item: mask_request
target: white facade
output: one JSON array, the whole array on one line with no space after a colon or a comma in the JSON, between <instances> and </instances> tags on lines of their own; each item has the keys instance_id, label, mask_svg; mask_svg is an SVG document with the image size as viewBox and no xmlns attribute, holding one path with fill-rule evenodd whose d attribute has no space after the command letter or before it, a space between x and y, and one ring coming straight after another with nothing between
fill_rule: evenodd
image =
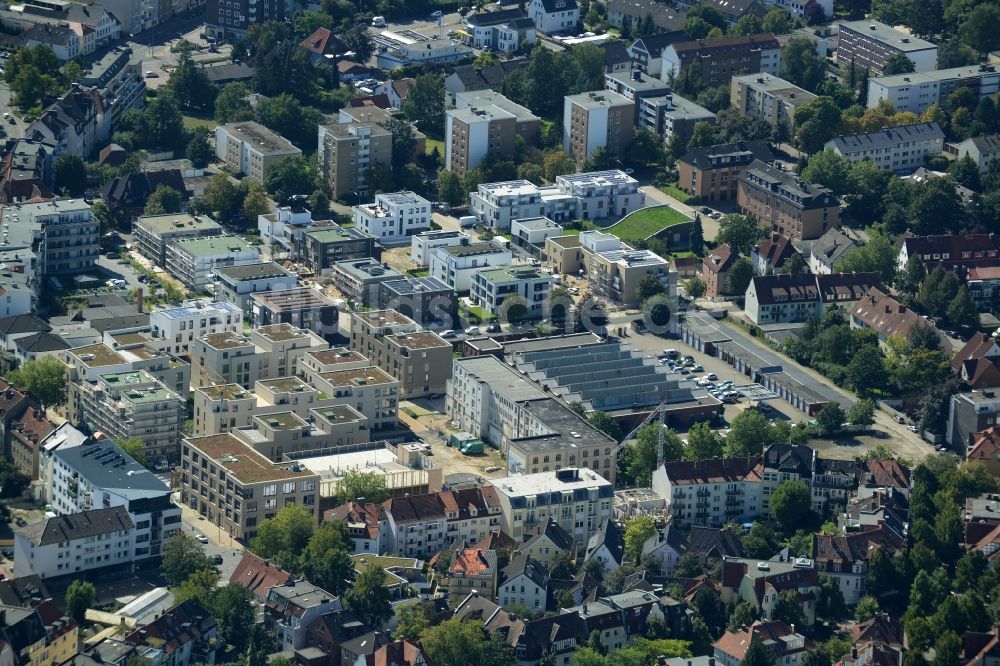
<instances>
[{"instance_id":1,"label":"white facade","mask_svg":"<svg viewBox=\"0 0 1000 666\"><path fill-rule=\"evenodd\" d=\"M40 522L15 530L13 576L17 578L34 575L44 579L71 575L75 576L90 570L119 568L130 571L133 557L133 524L124 508L116 507L47 518Z\"/></svg>"},{"instance_id":2,"label":"white facade","mask_svg":"<svg viewBox=\"0 0 1000 666\"><path fill-rule=\"evenodd\" d=\"M240 238L233 236L219 236L221 237L187 239L175 241L167 246L166 265L167 271L191 290L197 292L209 291L213 283L213 271L217 268L255 264L261 262L261 254L257 247L250 245Z\"/></svg>"},{"instance_id":3,"label":"white facade","mask_svg":"<svg viewBox=\"0 0 1000 666\"><path fill-rule=\"evenodd\" d=\"M544 246L545 238L561 236L565 233L563 227L543 217L539 218L518 219L511 222L511 233L513 241L521 244L540 245Z\"/></svg>"},{"instance_id":4,"label":"white facade","mask_svg":"<svg viewBox=\"0 0 1000 666\"><path fill-rule=\"evenodd\" d=\"M531 0L527 7L527 13L534 21L537 30L547 34L555 34L574 30L580 22L580 10L576 0Z\"/></svg>"},{"instance_id":5,"label":"white facade","mask_svg":"<svg viewBox=\"0 0 1000 666\"><path fill-rule=\"evenodd\" d=\"M395 243L404 242L411 237L430 228L431 218L431 205L429 201L409 190L395 193L376 195L374 203L355 206L353 210L353 217L356 228L365 234L373 237L384 243Z\"/></svg>"},{"instance_id":6,"label":"white facade","mask_svg":"<svg viewBox=\"0 0 1000 666\"><path fill-rule=\"evenodd\" d=\"M675 526L706 525L721 526L728 522L747 522L759 515L762 498L762 480L753 471L753 466L744 464L747 459L743 458L690 461L687 466L732 466L727 481L720 480L720 475L711 470L682 479L671 479L668 470L673 464L661 465L653 472L652 487L655 493L667 500Z\"/></svg>"},{"instance_id":7,"label":"white facade","mask_svg":"<svg viewBox=\"0 0 1000 666\"><path fill-rule=\"evenodd\" d=\"M525 570L500 584L497 593L497 601L502 607L520 606L536 612L543 612L546 606L547 586L538 583L546 581L546 575L539 562L528 557ZM539 569L534 576L528 574L531 568Z\"/></svg>"},{"instance_id":8,"label":"white facade","mask_svg":"<svg viewBox=\"0 0 1000 666\"><path fill-rule=\"evenodd\" d=\"M190 343L204 335L229 331L242 332L243 312L233 304L222 302L209 303L204 301L194 301L184 306L155 311L149 316L152 335L163 340L163 348L176 354L188 351Z\"/></svg>"},{"instance_id":9,"label":"white facade","mask_svg":"<svg viewBox=\"0 0 1000 666\"><path fill-rule=\"evenodd\" d=\"M507 266L512 262L512 254L510 249L493 243L469 243L471 244L436 248L431 255L430 274L439 279L457 292L467 292L471 289L473 277L478 271L488 267Z\"/></svg>"},{"instance_id":10,"label":"white facade","mask_svg":"<svg viewBox=\"0 0 1000 666\"><path fill-rule=\"evenodd\" d=\"M215 129L216 153L219 160L224 162L234 170L260 182L264 181L268 167L275 161L285 157L301 155L302 151L283 137L255 122L247 121L221 125Z\"/></svg>"},{"instance_id":11,"label":"white facade","mask_svg":"<svg viewBox=\"0 0 1000 666\"><path fill-rule=\"evenodd\" d=\"M286 252L292 251L295 240L303 231L313 223L311 212L306 209L294 209L290 207L278 207L273 214L259 215L258 220L258 227L261 237L261 242L266 245L277 245Z\"/></svg>"},{"instance_id":12,"label":"white facade","mask_svg":"<svg viewBox=\"0 0 1000 666\"><path fill-rule=\"evenodd\" d=\"M411 239L411 261L420 266L429 266L432 253L439 247L447 247L469 242L469 236L461 231L439 230L431 230L414 235Z\"/></svg>"},{"instance_id":13,"label":"white facade","mask_svg":"<svg viewBox=\"0 0 1000 666\"><path fill-rule=\"evenodd\" d=\"M516 297L527 310L526 317L530 319L539 319L544 315L545 304L554 282L552 275L532 266L509 266L477 271L473 277L470 295L473 302L483 308L489 315L496 316L507 315L504 304L508 298Z\"/></svg>"},{"instance_id":14,"label":"white facade","mask_svg":"<svg viewBox=\"0 0 1000 666\"><path fill-rule=\"evenodd\" d=\"M798 18L802 18L806 16L805 12L807 5L814 4L818 5L822 9L824 17L833 18L833 0L809 0L809 2L804 2L801 0L765 0L766 5L788 11Z\"/></svg>"},{"instance_id":15,"label":"white facade","mask_svg":"<svg viewBox=\"0 0 1000 666\"><path fill-rule=\"evenodd\" d=\"M1000 91L1000 74L995 65L974 65L963 67L869 78L868 83L867 108L875 108L883 101L889 101L898 112L909 111L920 115L935 103L944 108L948 96L960 86L969 88L977 93L977 99L994 95Z\"/></svg>"},{"instance_id":16,"label":"white facade","mask_svg":"<svg viewBox=\"0 0 1000 666\"><path fill-rule=\"evenodd\" d=\"M944 146L944 133L936 123L922 123L890 128L870 133L836 137L825 143L825 149L829 149L846 158L853 163L870 160L878 166L898 173L912 171L923 166L925 157L941 153Z\"/></svg>"}]
</instances>

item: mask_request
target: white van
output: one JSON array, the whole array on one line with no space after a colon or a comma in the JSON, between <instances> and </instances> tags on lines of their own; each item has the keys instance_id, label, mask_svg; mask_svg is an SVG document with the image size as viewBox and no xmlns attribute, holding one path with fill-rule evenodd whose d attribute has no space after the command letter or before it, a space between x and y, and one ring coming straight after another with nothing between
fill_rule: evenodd
<instances>
[{"instance_id":1,"label":"white van","mask_svg":"<svg viewBox=\"0 0 1000 666\"><path fill-rule=\"evenodd\" d=\"M382 16L375 16L372 20L372 26L382 28L386 27L386 19Z\"/></svg>"},{"instance_id":2,"label":"white van","mask_svg":"<svg viewBox=\"0 0 1000 666\"><path fill-rule=\"evenodd\" d=\"M478 218L473 215L467 215L459 218L459 223L461 228L467 228L476 226L478 222Z\"/></svg>"}]
</instances>

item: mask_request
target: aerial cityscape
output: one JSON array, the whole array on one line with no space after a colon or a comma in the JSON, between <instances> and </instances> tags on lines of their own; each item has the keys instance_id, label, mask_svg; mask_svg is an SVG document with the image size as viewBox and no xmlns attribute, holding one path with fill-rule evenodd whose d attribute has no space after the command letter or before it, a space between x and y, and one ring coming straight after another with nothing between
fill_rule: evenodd
<instances>
[{"instance_id":1,"label":"aerial cityscape","mask_svg":"<svg viewBox=\"0 0 1000 666\"><path fill-rule=\"evenodd\" d=\"M0 13L0 666L1000 666L1000 3L982 0L6 0Z\"/></svg>"}]
</instances>

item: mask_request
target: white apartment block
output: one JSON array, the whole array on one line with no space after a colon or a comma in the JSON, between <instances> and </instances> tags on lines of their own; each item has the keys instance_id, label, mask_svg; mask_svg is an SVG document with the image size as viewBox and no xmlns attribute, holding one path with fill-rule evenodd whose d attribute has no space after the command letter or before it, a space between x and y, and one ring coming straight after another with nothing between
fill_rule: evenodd
<instances>
[{"instance_id":1,"label":"white apartment block","mask_svg":"<svg viewBox=\"0 0 1000 666\"><path fill-rule=\"evenodd\" d=\"M292 252L296 240L304 230L313 224L312 214L308 209L288 206L277 207L275 212L258 216L257 222L262 244L272 246L272 252Z\"/></svg>"},{"instance_id":2,"label":"white apartment block","mask_svg":"<svg viewBox=\"0 0 1000 666\"><path fill-rule=\"evenodd\" d=\"M976 93L977 101L997 94L1000 90L1000 73L995 65L978 64L970 66L869 78L868 83L867 108L874 108L884 101L890 102L896 110L901 112L908 111L920 115L935 103L944 108L948 97L953 92L960 87L966 87Z\"/></svg>"},{"instance_id":3,"label":"white apartment block","mask_svg":"<svg viewBox=\"0 0 1000 666\"><path fill-rule=\"evenodd\" d=\"M218 301L230 303L240 308L245 316L250 314L251 295L259 293L275 292L293 289L298 285L298 276L274 262L268 262L214 269L215 279L214 294Z\"/></svg>"},{"instance_id":4,"label":"white apartment block","mask_svg":"<svg viewBox=\"0 0 1000 666\"><path fill-rule=\"evenodd\" d=\"M117 506L52 517L15 529L13 576L19 578L35 575L42 579L70 576L79 577L96 570L113 574L117 572L132 572L134 524L124 507Z\"/></svg>"},{"instance_id":5,"label":"white apartment block","mask_svg":"<svg viewBox=\"0 0 1000 666\"><path fill-rule=\"evenodd\" d=\"M576 219L601 219L609 217L622 217L645 206L645 193L639 189L638 181L620 169L603 171L561 175L556 178L557 190L575 199Z\"/></svg>"},{"instance_id":6,"label":"white apartment block","mask_svg":"<svg viewBox=\"0 0 1000 666\"><path fill-rule=\"evenodd\" d=\"M470 195L469 213L476 216L483 224L495 230L505 231L510 229L511 220L544 216L544 205L540 188L527 180L515 180L495 183L478 184L477 191Z\"/></svg>"},{"instance_id":7,"label":"white apartment block","mask_svg":"<svg viewBox=\"0 0 1000 666\"><path fill-rule=\"evenodd\" d=\"M921 123L917 124L893 127L870 133L834 137L823 146L846 158L853 163L870 160L880 167L899 173L910 172L924 165L925 157L942 153L944 146L944 133L936 123Z\"/></svg>"},{"instance_id":8,"label":"white apartment block","mask_svg":"<svg viewBox=\"0 0 1000 666\"><path fill-rule=\"evenodd\" d=\"M356 228L366 235L371 236L385 244L406 242L408 238L430 229L431 217L431 203L410 190L387 194L377 194L374 203L361 205L353 207L353 217Z\"/></svg>"},{"instance_id":9,"label":"white apartment block","mask_svg":"<svg viewBox=\"0 0 1000 666\"><path fill-rule=\"evenodd\" d=\"M581 19L579 6L576 0L532 0L527 6L528 16L533 19L537 30L546 34L556 34L575 30Z\"/></svg>"},{"instance_id":10,"label":"white apartment block","mask_svg":"<svg viewBox=\"0 0 1000 666\"><path fill-rule=\"evenodd\" d=\"M469 236L461 231L445 230L431 230L414 235L411 239L411 261L420 266L428 266L431 260L431 256L436 248L457 245L469 242Z\"/></svg>"},{"instance_id":11,"label":"white apartment block","mask_svg":"<svg viewBox=\"0 0 1000 666\"><path fill-rule=\"evenodd\" d=\"M242 332L243 313L241 309L230 303L220 302L194 301L181 306L156 311L150 314L150 326L153 337L159 339L165 350L177 354L186 353L194 340L203 336L229 331Z\"/></svg>"},{"instance_id":12,"label":"white apartment block","mask_svg":"<svg viewBox=\"0 0 1000 666\"><path fill-rule=\"evenodd\" d=\"M35 252L38 258L37 274L42 278L56 275L80 273L94 269L99 252L100 233L98 221L92 219L90 205L81 199L54 199L49 201L29 203L6 204L0 211L0 221L2 225L4 250L30 250Z\"/></svg>"},{"instance_id":13,"label":"white apartment block","mask_svg":"<svg viewBox=\"0 0 1000 666\"><path fill-rule=\"evenodd\" d=\"M217 157L235 171L260 182L264 181L268 167L274 162L282 158L301 155L301 151L286 139L252 120L221 125L215 129L216 151Z\"/></svg>"},{"instance_id":14,"label":"white apartment block","mask_svg":"<svg viewBox=\"0 0 1000 666\"><path fill-rule=\"evenodd\" d=\"M610 516L614 492L612 483L592 470L571 468L492 480L490 484L494 489L499 500L503 518L501 530L516 541L522 540L525 535L538 526L550 522L555 522L581 545L585 546L590 538Z\"/></svg>"},{"instance_id":15,"label":"white apartment block","mask_svg":"<svg viewBox=\"0 0 1000 666\"><path fill-rule=\"evenodd\" d=\"M275 324L254 329L248 336L230 330L198 337L190 346L192 362L192 387L226 384L238 384L246 388L252 387L257 380L287 377L295 373L297 358L309 350L323 350L329 347L328 343L311 331L296 328L288 324Z\"/></svg>"},{"instance_id":16,"label":"white apartment block","mask_svg":"<svg viewBox=\"0 0 1000 666\"><path fill-rule=\"evenodd\" d=\"M751 457L706 459L702 460L668 462L658 467L653 473L652 486L654 492L666 500L675 525L682 527L693 525L705 525L720 526L730 522L746 522L759 515L762 495L762 458L759 454Z\"/></svg>"},{"instance_id":17,"label":"white apartment block","mask_svg":"<svg viewBox=\"0 0 1000 666\"><path fill-rule=\"evenodd\" d=\"M427 494L396 497L384 503L387 520L392 536L392 549L406 557L430 557L448 546L468 547L487 537L492 530L500 529L502 520L501 507L494 489L488 485L478 488L432 492Z\"/></svg>"},{"instance_id":18,"label":"white apartment block","mask_svg":"<svg viewBox=\"0 0 1000 666\"><path fill-rule=\"evenodd\" d=\"M523 317L527 319L539 319L544 316L546 301L554 283L553 276L535 267L524 265L505 266L481 270L474 275L470 293L472 302L481 307L490 315L505 320L522 316L522 312L511 309L523 306ZM505 305L508 299L512 299L509 305Z\"/></svg>"},{"instance_id":19,"label":"white apartment block","mask_svg":"<svg viewBox=\"0 0 1000 666\"><path fill-rule=\"evenodd\" d=\"M431 256L430 271L431 276L436 277L457 292L464 293L470 291L475 273L484 268L509 265L512 261L511 250L494 242L464 243L459 245L439 247L435 249Z\"/></svg>"},{"instance_id":20,"label":"white apartment block","mask_svg":"<svg viewBox=\"0 0 1000 666\"><path fill-rule=\"evenodd\" d=\"M860 71L868 70L876 76L881 76L885 64L894 56L900 54L904 55L913 62L916 72L930 72L936 69L938 47L934 44L871 19L838 22L839 32L838 45L835 56L838 63L849 66L853 59Z\"/></svg>"},{"instance_id":21,"label":"white apartment block","mask_svg":"<svg viewBox=\"0 0 1000 666\"><path fill-rule=\"evenodd\" d=\"M166 271L176 278L190 290L196 292L210 292L214 287L214 271L219 268L250 265L260 263L261 257L259 249L236 236L221 236L217 237L181 239L168 244L166 252Z\"/></svg>"}]
</instances>

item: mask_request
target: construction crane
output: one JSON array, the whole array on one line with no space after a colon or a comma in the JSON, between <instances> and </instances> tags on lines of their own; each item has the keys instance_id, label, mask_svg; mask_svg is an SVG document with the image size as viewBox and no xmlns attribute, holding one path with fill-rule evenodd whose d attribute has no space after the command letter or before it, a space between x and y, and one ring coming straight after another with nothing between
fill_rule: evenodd
<instances>
[{"instance_id":1,"label":"construction crane","mask_svg":"<svg viewBox=\"0 0 1000 666\"><path fill-rule=\"evenodd\" d=\"M657 462L657 468L661 467L664 463L664 453L666 442L666 427L667 404L665 399L635 428L625 436L616 448L614 453L616 458L626 446L628 441L635 439L638 433L644 428L652 424L655 420L659 420L660 426L658 433Z\"/></svg>"}]
</instances>

